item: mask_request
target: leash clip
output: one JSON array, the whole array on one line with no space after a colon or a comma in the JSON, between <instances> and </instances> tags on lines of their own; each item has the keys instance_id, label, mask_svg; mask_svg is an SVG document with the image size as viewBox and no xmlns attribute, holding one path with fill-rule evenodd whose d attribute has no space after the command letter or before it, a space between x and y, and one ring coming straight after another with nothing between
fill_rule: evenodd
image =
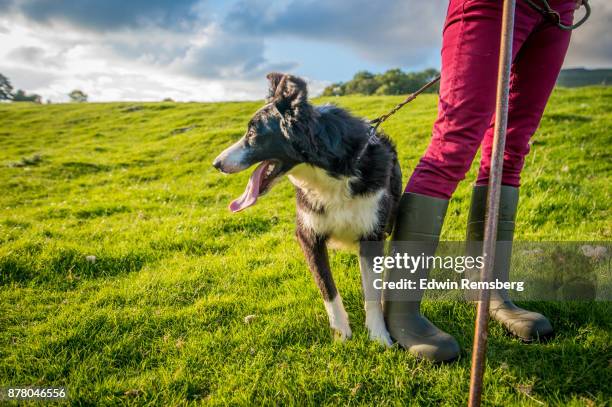
<instances>
[{"instance_id":1,"label":"leash clip","mask_svg":"<svg viewBox=\"0 0 612 407\"><path fill-rule=\"evenodd\" d=\"M561 18L560 13L555 10L551 9L547 9L549 10L545 10L545 15L556 25L560 25L561 23Z\"/></svg>"},{"instance_id":2,"label":"leash clip","mask_svg":"<svg viewBox=\"0 0 612 407\"><path fill-rule=\"evenodd\" d=\"M369 134L370 132L369 138L366 145L373 144L378 144L380 143L380 139L378 137L376 133L377 129L377 126L370 126Z\"/></svg>"}]
</instances>

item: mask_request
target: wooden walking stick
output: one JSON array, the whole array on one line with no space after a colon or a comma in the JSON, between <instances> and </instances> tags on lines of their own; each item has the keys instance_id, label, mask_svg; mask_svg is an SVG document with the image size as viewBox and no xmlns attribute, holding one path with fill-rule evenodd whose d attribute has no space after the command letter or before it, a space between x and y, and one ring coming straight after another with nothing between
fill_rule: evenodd
<instances>
[{"instance_id":1,"label":"wooden walking stick","mask_svg":"<svg viewBox=\"0 0 612 407\"><path fill-rule=\"evenodd\" d=\"M491 281L495 255L498 217L503 161L508 114L509 81L512 58L512 49L515 7L515 0L504 0L503 7L497 90L493 146L487 198L487 206L483 246L484 266L481 271L481 281L486 282ZM480 406L483 387L483 378L485 367L487 346L490 291L486 289L481 289L479 295L477 310L472 358L469 399L467 404L471 407Z\"/></svg>"}]
</instances>

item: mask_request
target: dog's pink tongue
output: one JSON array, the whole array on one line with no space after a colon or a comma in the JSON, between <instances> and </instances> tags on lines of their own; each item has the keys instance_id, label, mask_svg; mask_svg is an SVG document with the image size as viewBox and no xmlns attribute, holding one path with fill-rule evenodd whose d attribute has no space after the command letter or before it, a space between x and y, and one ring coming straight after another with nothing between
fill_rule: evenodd
<instances>
[{"instance_id":1,"label":"dog's pink tongue","mask_svg":"<svg viewBox=\"0 0 612 407\"><path fill-rule=\"evenodd\" d=\"M241 196L230 203L229 208L232 212L237 212L242 210L253 205L257 200L259 193L259 189L261 182L262 175L264 171L267 167L267 162L263 162L255 169L250 178L245 190Z\"/></svg>"}]
</instances>

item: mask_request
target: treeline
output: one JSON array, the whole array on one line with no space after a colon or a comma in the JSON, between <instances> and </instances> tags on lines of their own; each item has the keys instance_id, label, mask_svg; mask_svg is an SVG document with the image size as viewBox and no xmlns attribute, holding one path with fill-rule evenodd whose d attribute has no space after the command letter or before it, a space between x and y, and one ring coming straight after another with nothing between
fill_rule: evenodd
<instances>
[{"instance_id":1,"label":"treeline","mask_svg":"<svg viewBox=\"0 0 612 407\"><path fill-rule=\"evenodd\" d=\"M7 77L1 74L0 75L0 101L4 100L16 102L28 102L41 103L42 99L40 95L34 94L27 94L24 90L20 89L13 91L13 87Z\"/></svg>"},{"instance_id":2,"label":"treeline","mask_svg":"<svg viewBox=\"0 0 612 407\"><path fill-rule=\"evenodd\" d=\"M21 89L15 91L10 81L7 77L0 73L0 101L21 102L25 102L42 103L42 97L39 95L34 93L30 94ZM76 89L67 94L72 102L87 102L89 96L80 90ZM50 104L50 101L46 102Z\"/></svg>"},{"instance_id":3,"label":"treeline","mask_svg":"<svg viewBox=\"0 0 612 407\"><path fill-rule=\"evenodd\" d=\"M575 87L599 85L609 86L612 82L612 69L590 69L579 68L575 69L566 69L561 71L557 81L557 86L570 87Z\"/></svg>"},{"instance_id":4,"label":"treeline","mask_svg":"<svg viewBox=\"0 0 612 407\"><path fill-rule=\"evenodd\" d=\"M354 94L371 95L396 95L412 93L417 90L440 73L435 69L428 69L418 72L404 72L400 69L391 69L383 73L377 75L367 71L357 72L351 80L347 82L341 82L335 83L325 88L323 92L323 96L338 96ZM437 93L439 88L437 83L426 91L430 93Z\"/></svg>"}]
</instances>

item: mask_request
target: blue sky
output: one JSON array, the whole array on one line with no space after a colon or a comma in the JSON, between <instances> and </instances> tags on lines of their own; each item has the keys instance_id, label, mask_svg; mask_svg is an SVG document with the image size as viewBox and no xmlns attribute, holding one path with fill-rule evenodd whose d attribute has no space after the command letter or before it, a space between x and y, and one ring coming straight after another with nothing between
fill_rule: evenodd
<instances>
[{"instance_id":1,"label":"blue sky","mask_svg":"<svg viewBox=\"0 0 612 407\"><path fill-rule=\"evenodd\" d=\"M70 90L78 88L88 93L91 101L128 100L158 100L168 97L178 100L197 100L206 101L260 99L265 95L265 73L275 70L291 72L308 79L313 95L332 82L349 80L358 69L378 72L397 67L412 71L438 66L442 24L447 6L446 0L266 0L0 0L0 72L9 77L15 86L55 101L65 101ZM612 17L612 3L608 0L591 0L594 11L591 21L574 34L565 67L612 67L612 45L608 27Z\"/></svg>"}]
</instances>

